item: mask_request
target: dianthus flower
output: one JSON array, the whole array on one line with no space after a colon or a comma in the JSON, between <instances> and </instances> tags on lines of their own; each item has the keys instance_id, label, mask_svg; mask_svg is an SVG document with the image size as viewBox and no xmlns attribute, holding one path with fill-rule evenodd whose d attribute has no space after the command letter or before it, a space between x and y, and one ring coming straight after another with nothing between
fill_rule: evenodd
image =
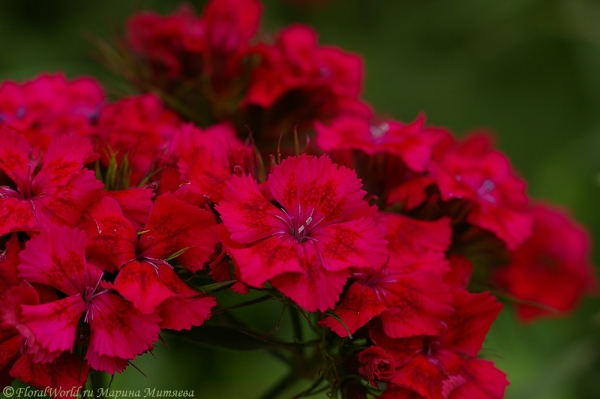
<instances>
[{"instance_id":1,"label":"dianthus flower","mask_svg":"<svg viewBox=\"0 0 600 399\"><path fill-rule=\"evenodd\" d=\"M441 274L447 270L447 263L443 254L450 244L451 231L447 217L436 221L419 221L404 216L379 212L374 219L383 230L388 243L389 259L384 268L380 270L360 270L352 273L352 283L334 311L343 322L344 326L337 320L330 316L319 323L325 325L342 337L346 337L348 332L353 333L373 318L380 315L386 334L395 338L418 335L436 335L441 327L441 323L452 311L452 297L449 287L442 282Z\"/></svg>"},{"instance_id":2,"label":"dianthus flower","mask_svg":"<svg viewBox=\"0 0 600 399\"><path fill-rule=\"evenodd\" d=\"M18 268L20 278L29 282L41 284L55 288L60 294L59 299L38 305L22 305L22 323L26 325L38 344L51 357L56 357L65 351L72 352L77 338L76 332L83 315L83 323L89 325L89 344L85 358L92 368L109 372L122 371L131 359L151 348L158 338L160 317L154 315L142 314L132 304L109 289L110 285L102 281L102 271L87 261L85 257L86 236L84 232L64 227L53 227L31 239L20 254L21 262Z\"/></svg>"},{"instance_id":3,"label":"dianthus flower","mask_svg":"<svg viewBox=\"0 0 600 399\"><path fill-rule=\"evenodd\" d=\"M202 205L209 201L213 203L219 203L222 198L226 183L237 170L253 174L254 166L254 150L236 137L236 133L231 123L222 123L202 130L190 124L183 127L175 138L173 151L179 160L177 166L181 175L179 188L175 195L194 205Z\"/></svg>"},{"instance_id":4,"label":"dianthus flower","mask_svg":"<svg viewBox=\"0 0 600 399\"><path fill-rule=\"evenodd\" d=\"M0 86L0 126L5 125L18 131L26 137L28 141L41 149L47 149L51 141L60 135L79 136L86 136L91 134L94 121L105 102L104 91L97 81L88 77L78 78L68 81L63 74L43 74L33 79L21 84L10 81L3 82Z\"/></svg>"},{"instance_id":5,"label":"dianthus flower","mask_svg":"<svg viewBox=\"0 0 600 399\"><path fill-rule=\"evenodd\" d=\"M458 288L454 293L454 312L443 321L441 333L431 336L418 336L403 338L391 338L386 335L379 319L375 319L369 325L370 336L374 343L394 358L395 373L381 398L390 399L394 398L437 399L498 399L502 398L507 384L506 376L489 361L477 358L487 331L502 307L489 293L472 294Z\"/></svg>"},{"instance_id":6,"label":"dianthus flower","mask_svg":"<svg viewBox=\"0 0 600 399\"><path fill-rule=\"evenodd\" d=\"M104 166L108 166L112 155L116 156L116 160L120 164L126 161L131 169L130 185L135 186L146 176L152 173L166 161L170 159L169 146L181 124L179 117L170 110L165 109L159 98L150 94L140 96L124 98L104 108L99 117L97 124L95 148L101 156L100 160Z\"/></svg>"},{"instance_id":7,"label":"dianthus flower","mask_svg":"<svg viewBox=\"0 0 600 399\"><path fill-rule=\"evenodd\" d=\"M319 158L303 155L296 157L290 157L274 168L268 179L269 184L268 195L276 201L272 204L261 192L255 180L248 176L234 176L227 184L223 199L217 207L225 226L231 235L229 243L226 239L224 244L237 265L242 283L261 288L267 281L298 304L309 311L330 309L334 306L353 267L380 268L387 259L386 243L381 230L370 217L365 217L362 211L367 205L363 198L365 194L354 172L343 167L338 168L326 155Z\"/></svg>"},{"instance_id":8,"label":"dianthus flower","mask_svg":"<svg viewBox=\"0 0 600 399\"><path fill-rule=\"evenodd\" d=\"M517 304L517 315L521 320L530 321L538 317L551 314L547 307L562 313L571 311L584 294L594 292L597 288L597 278L590 260L590 239L587 232L562 210L543 204L536 204L532 211L534 220L532 236L521 246L510 253L509 265L497 271L497 278L501 285L505 287L511 295L525 302Z\"/></svg>"},{"instance_id":9,"label":"dianthus flower","mask_svg":"<svg viewBox=\"0 0 600 399\"><path fill-rule=\"evenodd\" d=\"M5 127L0 127L0 171L4 172L9 181L9 186L0 186L0 236L10 232L43 230L55 225L75 227L80 222L83 211L99 196L103 186L96 178L93 171L83 168L84 165L98 158L88 140L81 137L62 136L53 140L41 159L30 159L32 148L22 135Z\"/></svg>"},{"instance_id":10,"label":"dianthus flower","mask_svg":"<svg viewBox=\"0 0 600 399\"><path fill-rule=\"evenodd\" d=\"M179 330L202 324L209 317L210 309L217 303L213 297L203 296L186 285L176 273L166 259L173 257L178 262L193 272L200 270L208 259L218 238L211 228L215 223L213 216L209 212L196 208L167 194L158 197L152 207L143 231L139 237L128 220L124 216L116 201L105 196L89 208L82 225L88 235L86 250L89 259L105 270L118 272L113 288L133 303L136 309L145 314L155 313L161 316L160 327Z\"/></svg>"},{"instance_id":11,"label":"dianthus flower","mask_svg":"<svg viewBox=\"0 0 600 399\"><path fill-rule=\"evenodd\" d=\"M529 212L529 201L525 188L525 182L516 176L507 157L499 151L492 149L489 137L482 134L470 136L462 142L451 145L436 158L429 169L437 184L443 200L448 201L454 198L467 200L472 205L467 217L469 223L492 232L505 243L509 250L515 249L531 235L532 218Z\"/></svg>"},{"instance_id":12,"label":"dianthus flower","mask_svg":"<svg viewBox=\"0 0 600 399\"><path fill-rule=\"evenodd\" d=\"M279 32L275 44L269 45L261 43L254 50L262 59L253 72L244 103L256 105L267 109L271 108L275 118L280 121L290 117L295 118L291 123L302 123L336 115L343 109L353 106L361 92L363 75L362 59L358 55L347 53L332 46L317 46L317 34L312 28L302 25L292 25Z\"/></svg>"}]
</instances>

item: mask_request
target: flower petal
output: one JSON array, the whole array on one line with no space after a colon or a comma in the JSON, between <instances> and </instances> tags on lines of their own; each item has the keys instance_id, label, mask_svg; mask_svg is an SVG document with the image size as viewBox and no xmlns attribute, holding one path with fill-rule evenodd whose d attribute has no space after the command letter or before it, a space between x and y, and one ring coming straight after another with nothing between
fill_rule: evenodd
<instances>
[{"instance_id":1,"label":"flower petal","mask_svg":"<svg viewBox=\"0 0 600 399\"><path fill-rule=\"evenodd\" d=\"M313 244L306 242L298 245L298 260L305 273L286 273L280 274L271 279L271 284L280 291L306 310L311 311L319 310L324 311L334 307L350 274L349 270L337 271L329 271L323 268L320 260Z\"/></svg>"},{"instance_id":2,"label":"flower petal","mask_svg":"<svg viewBox=\"0 0 600 399\"><path fill-rule=\"evenodd\" d=\"M217 223L211 213L197 208L173 197L168 193L157 198L151 210L147 223L144 228L146 232L141 236L138 246L138 254L143 257L158 259L166 259L181 250L186 250L176 258L178 262L193 272L200 270L209 259L210 255L214 252L214 246L218 241L216 234L212 227Z\"/></svg>"},{"instance_id":3,"label":"flower petal","mask_svg":"<svg viewBox=\"0 0 600 399\"><path fill-rule=\"evenodd\" d=\"M136 231L140 231L142 226L146 224L150 210L152 206L152 198L154 195L154 190L150 187L142 187L138 188L130 188L125 190L111 191L107 191L102 194L117 201L122 210L124 216L129 220Z\"/></svg>"},{"instance_id":4,"label":"flower petal","mask_svg":"<svg viewBox=\"0 0 600 399\"><path fill-rule=\"evenodd\" d=\"M138 355L153 347L153 343L157 340L160 329L158 325L160 318L153 314L143 314L133 307L133 304L115 294L109 293L94 297L88 318L91 332L90 341L90 346L98 356L113 356L125 359L133 359Z\"/></svg>"},{"instance_id":5,"label":"flower petal","mask_svg":"<svg viewBox=\"0 0 600 399\"><path fill-rule=\"evenodd\" d=\"M27 231L36 230L37 224L36 216L31 201L18 199L13 197L0 197L0 236L12 232Z\"/></svg>"},{"instance_id":6,"label":"flower petal","mask_svg":"<svg viewBox=\"0 0 600 399\"><path fill-rule=\"evenodd\" d=\"M277 166L269 176L271 191L278 202L291 214L302 216L313 211L312 217L315 222L320 221L327 223L334 221L339 221L361 206L366 192L361 189L362 185L361 180L357 178L355 171L333 164L330 158L324 155L320 157L302 155L297 157L288 157Z\"/></svg>"},{"instance_id":7,"label":"flower petal","mask_svg":"<svg viewBox=\"0 0 600 399\"><path fill-rule=\"evenodd\" d=\"M39 187L41 188L54 185L63 185L69 181L73 175L79 172L84 165L99 158L99 156L93 152L93 148L88 138L80 137L73 137L64 135L53 140L49 146L43 157L42 168L33 180L33 187Z\"/></svg>"},{"instance_id":8,"label":"flower petal","mask_svg":"<svg viewBox=\"0 0 600 399\"><path fill-rule=\"evenodd\" d=\"M3 143L0 147L0 171L2 171L12 180L16 183L23 182L27 179L30 162L29 160L30 146L25 137L19 133L4 126L0 126L0 143Z\"/></svg>"},{"instance_id":9,"label":"flower petal","mask_svg":"<svg viewBox=\"0 0 600 399\"><path fill-rule=\"evenodd\" d=\"M25 249L20 254L21 263L18 267L19 277L30 282L48 285L57 289L66 294L73 295L81 293L87 285L86 277L86 271L94 266L86 267L85 254L86 236L84 232L76 229L70 229L66 227L51 227L49 231L44 231L27 242ZM97 276L98 272L93 272Z\"/></svg>"},{"instance_id":10,"label":"flower petal","mask_svg":"<svg viewBox=\"0 0 600 399\"><path fill-rule=\"evenodd\" d=\"M343 299L335 308L335 312L342 320L351 334L387 309L372 288L356 282L350 286ZM318 324L327 326L341 337L346 337L348 334L345 328L339 321L329 315Z\"/></svg>"},{"instance_id":11,"label":"flower petal","mask_svg":"<svg viewBox=\"0 0 600 399\"><path fill-rule=\"evenodd\" d=\"M86 307L81 295L77 294L69 297L48 303L39 305L22 305L23 323L30 329L36 340L43 348L50 352L67 350L72 352L75 339L76 328L80 318Z\"/></svg>"},{"instance_id":12,"label":"flower petal","mask_svg":"<svg viewBox=\"0 0 600 399\"><path fill-rule=\"evenodd\" d=\"M249 285L259 288L263 286L265 282L283 273L297 272L298 273L304 273L304 270L299 262L299 248L300 244L293 237L279 236L274 236L258 243L247 248L239 248L227 247L228 252L234 260L238 268L240 276L240 280Z\"/></svg>"},{"instance_id":13,"label":"flower petal","mask_svg":"<svg viewBox=\"0 0 600 399\"><path fill-rule=\"evenodd\" d=\"M326 226L314 231L311 237L317 240L316 244L324 269L331 271L337 271L347 269L351 267L360 267L381 268L388 259L387 242L384 238L383 231L370 219L360 219Z\"/></svg>"},{"instance_id":14,"label":"flower petal","mask_svg":"<svg viewBox=\"0 0 600 399\"><path fill-rule=\"evenodd\" d=\"M121 209L116 200L108 197L102 197L88 208L81 226L85 230L87 237L85 252L88 260L98 266L107 271L116 271L125 263L135 258L135 246L138 240L137 235L130 222L125 218Z\"/></svg>"},{"instance_id":15,"label":"flower petal","mask_svg":"<svg viewBox=\"0 0 600 399\"><path fill-rule=\"evenodd\" d=\"M446 348L452 349L470 356L475 357L481 348L485 337L492 323L495 319L502 309L502 304L493 296L488 292L484 292L476 294L467 292L466 290L459 289L454 291L454 302L455 312L447 320L447 332L441 339L442 345Z\"/></svg>"},{"instance_id":16,"label":"flower petal","mask_svg":"<svg viewBox=\"0 0 600 399\"><path fill-rule=\"evenodd\" d=\"M34 361L31 355L22 355L13 366L10 372L11 376L42 390L48 388L52 388L67 393L71 392L74 395L61 396L61 398L77 398L79 390L87 380L90 369L88 364L77 356L69 353L64 353L52 362L42 363Z\"/></svg>"},{"instance_id":17,"label":"flower petal","mask_svg":"<svg viewBox=\"0 0 600 399\"><path fill-rule=\"evenodd\" d=\"M234 175L226 185L223 199L216 208L219 213L224 224L231 233L231 238L235 241L242 243L251 243L271 236L276 233L289 230L284 222L286 215L274 206L262 195L256 182L252 177L244 175L240 177Z\"/></svg>"},{"instance_id":18,"label":"flower petal","mask_svg":"<svg viewBox=\"0 0 600 399\"><path fill-rule=\"evenodd\" d=\"M63 185L44 187L43 192L32 200L36 211L37 218L40 228L47 229L52 225L62 225L74 227L80 223L82 216L84 210L100 196L103 186L101 182L97 180L93 171L85 169L76 174L72 175L71 179Z\"/></svg>"},{"instance_id":19,"label":"flower petal","mask_svg":"<svg viewBox=\"0 0 600 399\"><path fill-rule=\"evenodd\" d=\"M161 278L158 267L147 262L131 261L120 270L114 283L114 288L122 295L133 303L136 309L146 314L152 313L156 308L159 305L168 298L176 295L173 291L166 287Z\"/></svg>"},{"instance_id":20,"label":"flower petal","mask_svg":"<svg viewBox=\"0 0 600 399\"><path fill-rule=\"evenodd\" d=\"M380 315L386 335L395 338L399 338L420 335L435 335L439 333L444 320L452 314L453 309L451 305L453 300L450 289L442 280L438 274L428 271L422 271L404 275L399 274L392 276L396 281L385 288L392 294L387 295L389 310Z\"/></svg>"},{"instance_id":21,"label":"flower petal","mask_svg":"<svg viewBox=\"0 0 600 399\"><path fill-rule=\"evenodd\" d=\"M166 299L159 307L157 311L161 318L160 327L164 329L169 329L178 330L189 329L194 326L198 326L210 318L210 309L216 305L216 298L209 296L202 296L184 283L175 272L172 268L166 265L159 265L161 281L173 292L178 295Z\"/></svg>"}]
</instances>

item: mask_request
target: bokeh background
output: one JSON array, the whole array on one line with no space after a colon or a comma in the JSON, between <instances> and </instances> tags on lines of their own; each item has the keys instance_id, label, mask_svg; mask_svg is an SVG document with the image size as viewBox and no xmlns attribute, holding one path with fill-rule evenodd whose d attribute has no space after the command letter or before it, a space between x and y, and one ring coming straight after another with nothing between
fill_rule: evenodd
<instances>
[{"instance_id":1,"label":"bokeh background","mask_svg":"<svg viewBox=\"0 0 600 399\"><path fill-rule=\"evenodd\" d=\"M363 96L381 113L409 122L422 110L431 124L450 127L458 136L478 127L494 130L498 144L529 183L529 195L569 208L574 217L590 229L596 248L600 241L600 1L584 0L263 0L265 10L261 30L265 35L294 22L310 23L319 33L321 42L362 54L367 69ZM177 1L1 0L0 5L0 79L26 80L44 71L64 71L69 77L92 75L109 87L124 85L94 60L93 37L112 38L122 31L126 18L137 10L152 9L166 14L176 7ZM485 354L507 373L510 382L505 399L600 399L600 298L586 299L578 310L568 318L544 320L528 326L518 324L511 309L506 309L495 323L485 343ZM114 378L113 389L193 389L197 398L256 398L286 372L283 365L263 352L232 353L197 347L168 338L168 347L159 344L153 355L146 355L134 364L147 376L132 368ZM267 303L241 314L267 331L276 326L280 306ZM198 11L205 1L191 1ZM594 250L594 264L600 264L598 251ZM284 319L283 332L288 328Z\"/></svg>"}]
</instances>

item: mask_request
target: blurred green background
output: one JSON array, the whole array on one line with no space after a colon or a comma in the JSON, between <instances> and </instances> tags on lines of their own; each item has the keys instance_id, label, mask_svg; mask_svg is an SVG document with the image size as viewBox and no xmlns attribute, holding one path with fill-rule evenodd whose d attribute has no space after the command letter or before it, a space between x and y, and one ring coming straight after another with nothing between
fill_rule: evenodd
<instances>
[{"instance_id":1,"label":"blurred green background","mask_svg":"<svg viewBox=\"0 0 600 399\"><path fill-rule=\"evenodd\" d=\"M597 245L600 232L600 2L587 0L340 0L321 1L265 0L262 32L274 31L296 21L311 24L319 32L321 44L332 44L363 55L366 64L365 97L380 113L411 122L421 110L426 112L430 124L447 126L460 135L474 128L485 127L497 132L498 144L529 183L530 196L570 208L573 215L590 229ZM28 80L43 71L64 71L70 77L90 74L111 87L119 80L94 61L90 37L112 38L123 29L126 18L136 10L153 9L166 14L176 8L176 1L1 0L0 5L0 79ZM484 353L509 375L506 399L600 399L600 298L587 299L575 314L565 319L545 320L530 326L517 325L512 310L503 311L486 340ZM229 353L195 347L169 339L169 349L159 344L154 357L148 354L135 363L147 377L130 367L125 373L116 376L112 386L118 389L194 389L197 398L255 398L285 373L285 366L263 352ZM276 327L280 305L264 304L243 316L257 319L265 331ZM191 1L200 12L205 1Z\"/></svg>"}]
</instances>

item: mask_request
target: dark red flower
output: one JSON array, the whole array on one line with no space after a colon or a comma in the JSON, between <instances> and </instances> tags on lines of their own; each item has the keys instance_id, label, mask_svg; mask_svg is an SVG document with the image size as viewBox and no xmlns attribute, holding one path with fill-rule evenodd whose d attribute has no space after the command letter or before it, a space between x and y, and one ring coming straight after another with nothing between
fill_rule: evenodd
<instances>
[{"instance_id":1,"label":"dark red flower","mask_svg":"<svg viewBox=\"0 0 600 399\"><path fill-rule=\"evenodd\" d=\"M460 143L450 146L437 157L430 167L430 171L438 186L444 201L456 198L467 200L473 205L466 219L471 224L493 232L499 238L504 241L509 249L514 249L526 240L531 233L532 219L528 208L529 202L525 189L525 184L512 170L508 158L500 152L491 148L490 138L482 134L477 134L469 137Z\"/></svg>"},{"instance_id":2,"label":"dark red flower","mask_svg":"<svg viewBox=\"0 0 600 399\"><path fill-rule=\"evenodd\" d=\"M376 381L388 381L392 379L396 372L394 365L394 358L386 352L383 348L376 346L372 346L357 354L358 360L361 365L358 370L360 374L366 377L372 385L376 387L377 385Z\"/></svg>"},{"instance_id":3,"label":"dark red flower","mask_svg":"<svg viewBox=\"0 0 600 399\"><path fill-rule=\"evenodd\" d=\"M591 244L588 232L564 211L544 204L536 204L532 211L534 220L532 236L521 246L511 253L509 265L497 271L497 280L511 295L524 302L517 305L517 314L522 321L531 321L540 316L549 316L553 313L544 307L563 313L572 311L584 294L595 292L598 280L590 260L590 248Z\"/></svg>"},{"instance_id":4,"label":"dark red flower","mask_svg":"<svg viewBox=\"0 0 600 399\"><path fill-rule=\"evenodd\" d=\"M304 155L297 157L290 157L274 168L269 178L269 189L278 206L273 205L260 191L255 181L248 176L234 177L228 182L223 199L217 207L224 224L231 234L231 241L238 244L226 248L238 266L241 281L255 287L262 287L266 280L307 310L325 310L333 307L349 275L349 268L354 267L380 268L388 257L382 232L371 219L353 215L357 210L366 205L361 185L354 172L334 164L325 156L318 158Z\"/></svg>"},{"instance_id":5,"label":"dark red flower","mask_svg":"<svg viewBox=\"0 0 600 399\"><path fill-rule=\"evenodd\" d=\"M102 190L102 183L95 178L94 172L83 168L84 165L98 158L88 140L80 137L63 136L53 140L41 159L34 160L30 158L31 147L23 136L3 126L0 129L0 171L4 172L10 181L8 186L0 186L0 236L10 232L45 230L53 225L74 227L78 224L85 208L95 200Z\"/></svg>"},{"instance_id":6,"label":"dark red flower","mask_svg":"<svg viewBox=\"0 0 600 399\"><path fill-rule=\"evenodd\" d=\"M390 390L399 396L388 395L383 397L417 398L422 397L426 399L467 398L470 393L483 394L472 398L499 399L503 397L505 387L508 383L504 374L495 368L491 362L477 359L477 355L481 349L485 335L502 307L489 293L472 294L458 288L454 293L454 311L442 324L443 328L437 336L419 336L404 338L391 338L386 335L380 320L376 319L369 324L370 337L376 345L381 347L394 358L395 374L391 381Z\"/></svg>"},{"instance_id":7,"label":"dark red flower","mask_svg":"<svg viewBox=\"0 0 600 399\"><path fill-rule=\"evenodd\" d=\"M319 322L343 337L354 332L375 317L381 315L382 322L387 335L397 338L418 335L434 335L440 332L441 323L452 311L452 297L449 287L444 284L440 274L447 270L444 252L449 245L451 232L448 219L441 219L437 221L418 221L404 216L379 212L375 218L384 232L390 255L389 260L382 270L363 270L354 272L351 277L354 281L334 310L344 323L345 327L337 320L330 316Z\"/></svg>"},{"instance_id":8,"label":"dark red flower","mask_svg":"<svg viewBox=\"0 0 600 399\"><path fill-rule=\"evenodd\" d=\"M85 358L91 367L113 373L124 369L128 361L147 350L151 349L158 336L160 319L154 315L145 315L136 310L132 304L105 287L102 281L102 271L85 260L86 237L84 232L63 227L42 232L31 239L20 254L19 277L29 282L41 284L55 288L63 294L62 298L46 303L34 305L22 305L22 322L29 330L41 348L57 357L65 351L72 353L76 339L76 332L82 316L85 323L89 324L90 332L90 341Z\"/></svg>"}]
</instances>

